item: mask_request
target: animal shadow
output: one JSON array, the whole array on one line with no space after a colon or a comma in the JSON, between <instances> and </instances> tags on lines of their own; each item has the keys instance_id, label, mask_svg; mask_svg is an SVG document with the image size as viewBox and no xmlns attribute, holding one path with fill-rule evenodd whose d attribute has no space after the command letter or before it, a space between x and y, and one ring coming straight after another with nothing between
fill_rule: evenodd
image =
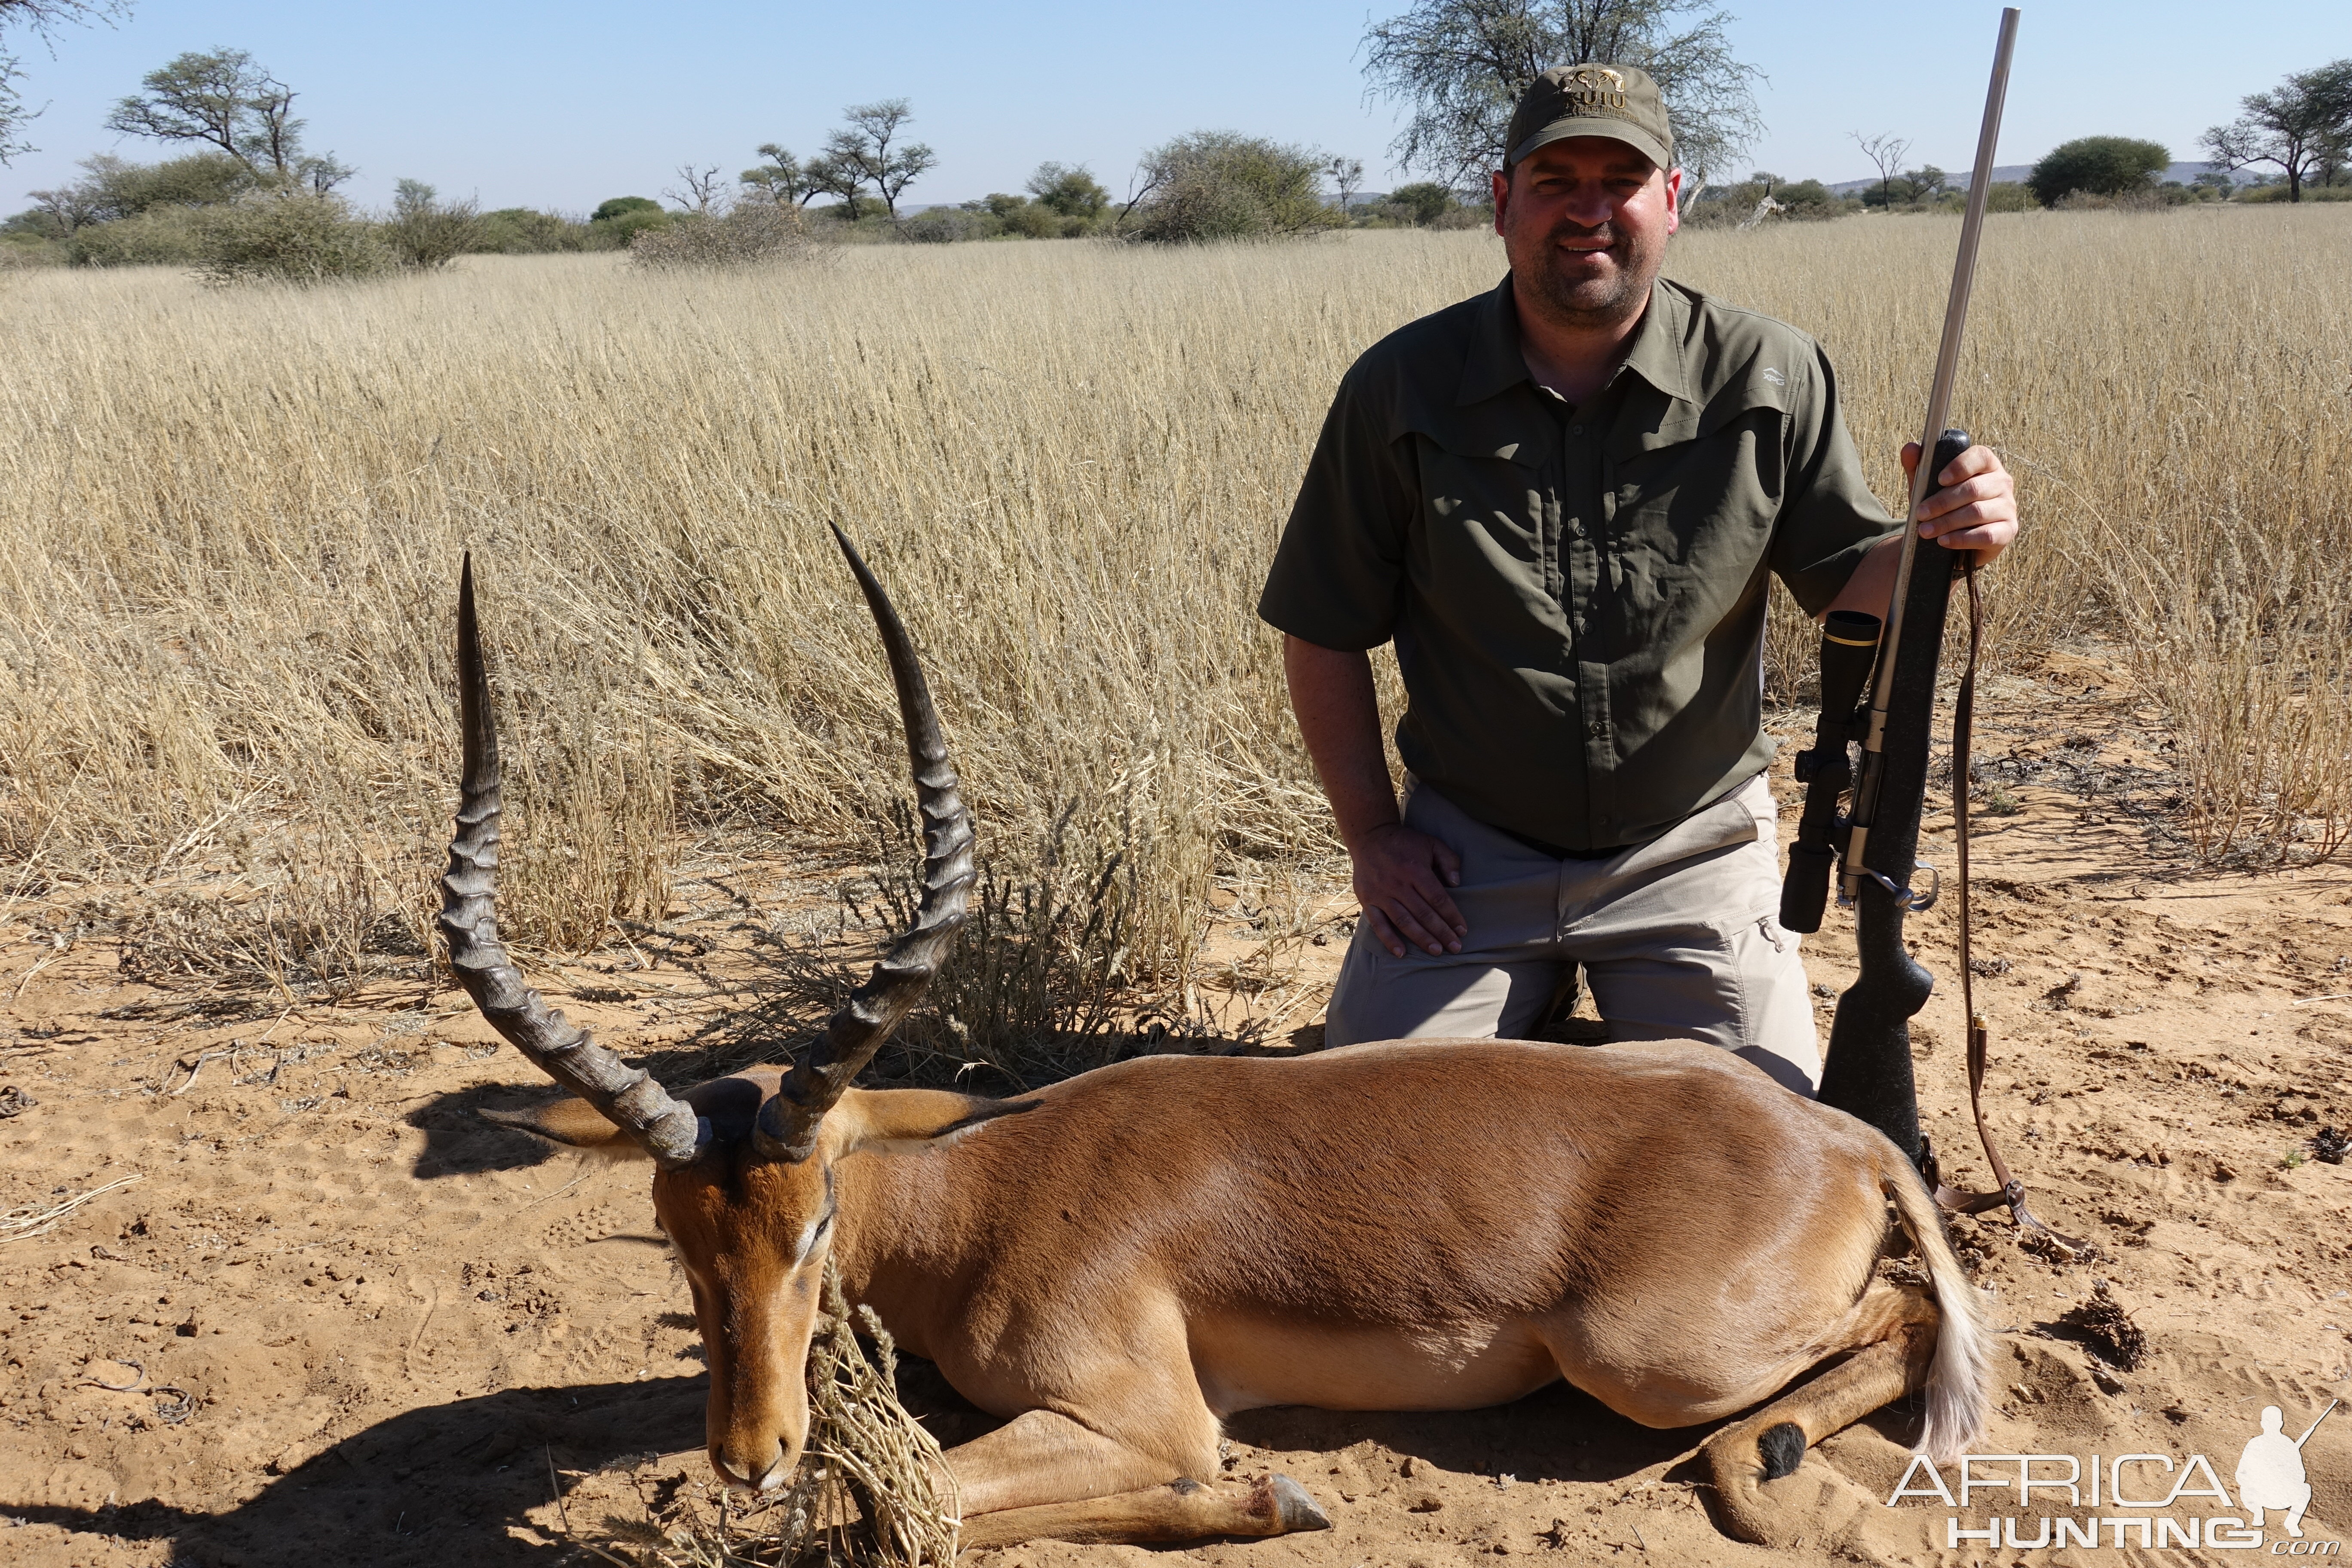
<instances>
[{"instance_id":1,"label":"animal shadow","mask_svg":"<svg viewBox=\"0 0 2352 1568\"><path fill-rule=\"evenodd\" d=\"M402 1413L339 1442L271 1483L255 1498L217 1513L198 1512L152 1500L114 1508L86 1509L23 1504L0 1498L0 1513L92 1536L173 1543L173 1563L251 1568L298 1563L366 1563L373 1568L446 1568L454 1562L472 1565L550 1564L577 1555L569 1545L534 1544L511 1533L530 1510L551 1501L551 1471L586 1471L646 1454L700 1447L708 1378L695 1376L564 1387L514 1388Z\"/></svg>"}]
</instances>

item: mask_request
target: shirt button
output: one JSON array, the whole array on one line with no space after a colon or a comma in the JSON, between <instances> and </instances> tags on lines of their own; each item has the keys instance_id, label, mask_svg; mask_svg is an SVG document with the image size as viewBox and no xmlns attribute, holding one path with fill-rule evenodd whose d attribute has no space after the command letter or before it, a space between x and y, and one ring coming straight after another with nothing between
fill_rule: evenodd
<instances>
[{"instance_id":1,"label":"shirt button","mask_svg":"<svg viewBox=\"0 0 2352 1568\"><path fill-rule=\"evenodd\" d=\"M1584 433L1584 426L1578 424L1570 426L1569 433L1571 437L1581 437Z\"/></svg>"},{"instance_id":2,"label":"shirt button","mask_svg":"<svg viewBox=\"0 0 2352 1568\"><path fill-rule=\"evenodd\" d=\"M1603 736L1608 729L1605 721L1595 719L1588 721L1587 727L1589 735L1597 738Z\"/></svg>"}]
</instances>

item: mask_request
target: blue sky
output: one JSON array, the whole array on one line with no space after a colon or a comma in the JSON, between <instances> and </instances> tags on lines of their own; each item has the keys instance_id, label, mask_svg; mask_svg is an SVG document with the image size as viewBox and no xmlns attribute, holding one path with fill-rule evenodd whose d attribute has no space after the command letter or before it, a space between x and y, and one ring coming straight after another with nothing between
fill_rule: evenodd
<instances>
[{"instance_id":1,"label":"blue sky","mask_svg":"<svg viewBox=\"0 0 2352 1568\"><path fill-rule=\"evenodd\" d=\"M362 171L350 194L378 205L404 175L495 205L527 205L580 211L616 194L659 195L682 162L746 168L763 141L813 152L845 104L903 95L941 161L908 199L949 202L1018 186L1040 160L1084 163L1122 192L1140 149L1191 129L1232 127L1362 157L1374 189L1402 180L1385 154L1397 121L1390 105L1365 102L1357 46L1369 19L1403 7L1393 0L1193 0L1185 5L1127 6L1034 0L984 5L746 3L721 0L650 6L600 0L407 0L400 5L288 0L140 0L121 25L61 30L51 46L14 35L28 102L48 106L30 132L39 150L0 170L0 212L20 205L21 192L70 179L74 162L94 151L147 159L160 150L103 131L106 110L147 71L184 49L242 47L298 89L313 148L333 150ZM2285 73L2352 54L2352 23L2341 0L2262 0L2225 14L2181 0L2028 5L2000 159L2022 163L2070 136L2105 132L2150 137L2193 159L2198 133ZM1769 132L1747 162L1792 178L1857 179L1872 173L1845 132L1888 132L1913 141L1913 161L1968 166L1999 12L1994 4L1893 6L1853 0L1727 0L1741 50L1771 78L1759 100Z\"/></svg>"}]
</instances>

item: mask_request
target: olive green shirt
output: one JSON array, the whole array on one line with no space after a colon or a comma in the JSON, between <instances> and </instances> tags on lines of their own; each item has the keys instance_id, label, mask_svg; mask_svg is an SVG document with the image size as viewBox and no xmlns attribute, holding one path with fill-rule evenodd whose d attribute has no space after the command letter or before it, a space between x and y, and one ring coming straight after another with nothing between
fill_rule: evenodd
<instances>
[{"instance_id":1,"label":"olive green shirt","mask_svg":"<svg viewBox=\"0 0 2352 1568\"><path fill-rule=\"evenodd\" d=\"M1761 730L1761 649L1770 570L1810 614L1823 611L1874 542L1897 526L1866 486L1824 353L1807 334L1660 279L1624 361L1604 390L1573 410L1528 375L1508 278L1497 289L1411 323L1370 348L1344 377L1307 471L1258 606L1265 621L1313 645L1356 651L1393 639L1409 702L1395 734L1402 763L1427 784L1487 824L1571 853L1645 842L1765 768L1774 749Z\"/></svg>"}]
</instances>

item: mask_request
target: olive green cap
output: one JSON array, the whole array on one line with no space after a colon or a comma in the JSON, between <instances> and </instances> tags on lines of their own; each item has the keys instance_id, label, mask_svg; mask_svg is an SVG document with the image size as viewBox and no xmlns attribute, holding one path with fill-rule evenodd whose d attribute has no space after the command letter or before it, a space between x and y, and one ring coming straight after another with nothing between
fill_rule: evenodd
<instances>
[{"instance_id":1,"label":"olive green cap","mask_svg":"<svg viewBox=\"0 0 2352 1568\"><path fill-rule=\"evenodd\" d=\"M1616 140L1637 150L1664 170L1674 167L1673 138L1665 109L1654 80L1638 67L1591 64L1552 68L1538 78L1520 97L1506 136L1506 168L1512 167L1542 144L1576 136L1598 136Z\"/></svg>"}]
</instances>

